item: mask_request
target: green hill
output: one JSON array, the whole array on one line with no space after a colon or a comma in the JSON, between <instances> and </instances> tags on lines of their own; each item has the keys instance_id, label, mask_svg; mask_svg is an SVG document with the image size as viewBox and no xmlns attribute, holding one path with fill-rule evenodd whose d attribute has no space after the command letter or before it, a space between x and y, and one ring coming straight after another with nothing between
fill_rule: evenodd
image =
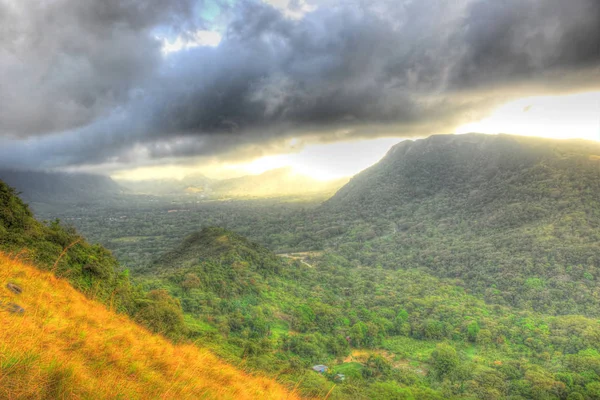
<instances>
[{"instance_id":1,"label":"green hill","mask_svg":"<svg viewBox=\"0 0 600 400\"><path fill-rule=\"evenodd\" d=\"M600 317L600 298L597 294L600 272L600 145L578 140L564 141L495 135L436 136L422 140L402 142L391 149L381 162L356 176L322 207L322 214L346 225L345 236L336 239L335 251L352 260L369 265L381 265L388 268L422 268L436 276L460 279L467 290L485 296L486 301L554 314L582 314Z\"/></svg>"},{"instance_id":2,"label":"green hill","mask_svg":"<svg viewBox=\"0 0 600 400\"><path fill-rule=\"evenodd\" d=\"M41 269L50 269L61 277L67 277L74 286L85 293L92 293L101 300L106 301L112 296L116 296L116 303L126 308L131 307L130 294L131 288L128 281L119 269L117 260L111 255L109 251L98 245L91 245L72 228L62 226L58 220L45 223L37 221L27 205L16 195L16 191L0 180L0 250L26 259L34 263Z\"/></svg>"},{"instance_id":3,"label":"green hill","mask_svg":"<svg viewBox=\"0 0 600 400\"><path fill-rule=\"evenodd\" d=\"M216 262L229 266L236 262L243 261L248 263L259 270L274 271L278 268L280 261L274 254L262 246L250 241L246 238L233 232L217 227L207 227L198 232L189 235L180 246L162 256L150 266L150 269L168 270L182 268L200 264L204 262Z\"/></svg>"}]
</instances>

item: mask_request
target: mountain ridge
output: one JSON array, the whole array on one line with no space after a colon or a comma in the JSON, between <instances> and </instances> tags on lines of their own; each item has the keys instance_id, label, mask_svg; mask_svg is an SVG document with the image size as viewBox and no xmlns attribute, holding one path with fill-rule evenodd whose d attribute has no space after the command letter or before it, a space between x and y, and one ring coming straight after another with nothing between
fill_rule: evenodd
<instances>
[{"instance_id":1,"label":"mountain ridge","mask_svg":"<svg viewBox=\"0 0 600 400\"><path fill-rule=\"evenodd\" d=\"M343 198L354 195L350 192L358 190L357 185L376 184L386 169L394 168L408 178L426 173L428 178L433 179L426 189L448 189L448 184L461 184L465 182L452 180L451 177L463 177L468 173L471 179L476 178L475 184L483 183L501 169L516 170L530 166L539 159L557 157L567 157L580 154L590 162L597 166L596 155L600 156L600 144L577 139L564 141L507 135L464 134L466 135L435 135L425 139L402 141L391 148L380 162L356 175L330 199L326 203L344 202ZM465 160L473 164L477 170L472 172L473 165L461 165ZM442 160L425 158L432 157L446 157ZM421 194L413 191L407 194L412 196ZM390 183L397 184L401 182L392 179ZM406 182L412 184L414 180Z\"/></svg>"},{"instance_id":2,"label":"mountain ridge","mask_svg":"<svg viewBox=\"0 0 600 400\"><path fill-rule=\"evenodd\" d=\"M492 302L536 309L546 313L600 315L600 303L596 287L600 274L600 248L597 240L600 236L600 144L580 140L564 141L504 135L471 135L441 136L395 145L381 162L359 174L322 206L321 212L347 219L349 214L369 227L368 252L361 246L351 251L344 247L345 257L363 259L370 253L370 263L380 263L389 268L424 268L435 276L464 279L465 285ZM355 242L348 233L337 242ZM534 288L530 279L538 279L540 285ZM525 292L528 296L513 296L516 291Z\"/></svg>"}]
</instances>

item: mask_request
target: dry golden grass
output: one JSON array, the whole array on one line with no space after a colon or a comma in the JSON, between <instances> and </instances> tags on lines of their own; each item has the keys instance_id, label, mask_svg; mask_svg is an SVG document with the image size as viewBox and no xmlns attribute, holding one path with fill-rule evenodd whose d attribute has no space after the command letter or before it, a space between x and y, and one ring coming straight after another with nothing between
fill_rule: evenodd
<instances>
[{"instance_id":1,"label":"dry golden grass","mask_svg":"<svg viewBox=\"0 0 600 400\"><path fill-rule=\"evenodd\" d=\"M298 399L271 379L248 375L218 359L208 351L192 345L174 345L161 337L150 333L124 316L115 314L102 305L86 298L67 283L49 274L0 254L0 300L4 306L0 306L0 398L5 399L251 399ZM26 309L23 315L12 314L5 309L5 304L13 302ZM23 289L23 294L15 295L5 287L11 281Z\"/></svg>"}]
</instances>

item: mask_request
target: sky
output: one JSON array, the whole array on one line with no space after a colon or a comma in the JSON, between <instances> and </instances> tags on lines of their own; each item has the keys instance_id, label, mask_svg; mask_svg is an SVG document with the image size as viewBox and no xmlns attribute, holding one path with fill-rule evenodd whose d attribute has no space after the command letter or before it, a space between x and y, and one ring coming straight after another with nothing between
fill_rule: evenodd
<instances>
[{"instance_id":1,"label":"sky","mask_svg":"<svg viewBox=\"0 0 600 400\"><path fill-rule=\"evenodd\" d=\"M126 179L178 176L199 172L214 177L228 177L288 166L322 179L351 175L379 160L391 145L399 141L439 134L482 132L600 140L600 1L591 0L205 0L0 0L0 168L75 170L103 173Z\"/></svg>"}]
</instances>

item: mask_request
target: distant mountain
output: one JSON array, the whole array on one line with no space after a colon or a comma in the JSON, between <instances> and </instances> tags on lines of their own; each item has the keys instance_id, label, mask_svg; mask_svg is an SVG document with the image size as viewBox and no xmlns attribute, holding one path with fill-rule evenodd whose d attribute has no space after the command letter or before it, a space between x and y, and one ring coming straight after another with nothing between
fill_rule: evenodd
<instances>
[{"instance_id":1,"label":"distant mountain","mask_svg":"<svg viewBox=\"0 0 600 400\"><path fill-rule=\"evenodd\" d=\"M112 200L123 194L125 190L110 178L106 176L80 173L48 172L13 170L0 170L0 179L16 189L25 201L31 203L55 203L78 204L105 202Z\"/></svg>"},{"instance_id":2,"label":"distant mountain","mask_svg":"<svg viewBox=\"0 0 600 400\"><path fill-rule=\"evenodd\" d=\"M339 223L363 224L361 229L347 230L345 237L336 239L339 251L347 257L372 265L380 264L392 268L423 268L437 276L461 279L469 290L484 295L488 301L559 314L577 313L600 316L600 298L597 293L600 287L600 144L581 140L565 141L501 135L468 135L435 136L422 140L402 142L391 149L381 162L357 175L322 207L321 212ZM352 242L365 244L353 246Z\"/></svg>"},{"instance_id":3,"label":"distant mountain","mask_svg":"<svg viewBox=\"0 0 600 400\"><path fill-rule=\"evenodd\" d=\"M323 194L324 195L331 195L349 180L341 179L330 181L321 181L296 172L291 168L272 169L259 175L250 175L222 180L215 180L199 175L190 175L181 180L173 179L133 181L120 181L121 184L133 193L159 195L193 195L205 198L250 198L273 197L300 196Z\"/></svg>"},{"instance_id":4,"label":"distant mountain","mask_svg":"<svg viewBox=\"0 0 600 400\"><path fill-rule=\"evenodd\" d=\"M455 201L453 207L475 207L481 211L495 212L488 202L520 201L525 197L539 201L550 201L580 190L598 190L600 183L596 179L600 165L600 144L581 140L564 141L505 135L468 134L464 135L440 135L421 140L402 142L393 147L379 163L357 175L329 201L329 205L358 208L366 212L397 207L406 201L410 202L435 196L452 196ZM580 185L583 178L591 187Z\"/></svg>"},{"instance_id":5,"label":"distant mountain","mask_svg":"<svg viewBox=\"0 0 600 400\"><path fill-rule=\"evenodd\" d=\"M213 180L200 174L187 175L183 180L173 179L152 179L136 181L128 180L120 180L119 184L126 188L132 193L136 194L157 195L161 196L166 195L201 194L205 192Z\"/></svg>"},{"instance_id":6,"label":"distant mountain","mask_svg":"<svg viewBox=\"0 0 600 400\"><path fill-rule=\"evenodd\" d=\"M278 197L298 195L310 195L320 193L333 193L348 181L345 179L340 179L332 181L320 181L305 175L295 172L292 168L286 167L267 171L259 175L252 175L219 181L213 184L211 188L214 194L223 197Z\"/></svg>"}]
</instances>

